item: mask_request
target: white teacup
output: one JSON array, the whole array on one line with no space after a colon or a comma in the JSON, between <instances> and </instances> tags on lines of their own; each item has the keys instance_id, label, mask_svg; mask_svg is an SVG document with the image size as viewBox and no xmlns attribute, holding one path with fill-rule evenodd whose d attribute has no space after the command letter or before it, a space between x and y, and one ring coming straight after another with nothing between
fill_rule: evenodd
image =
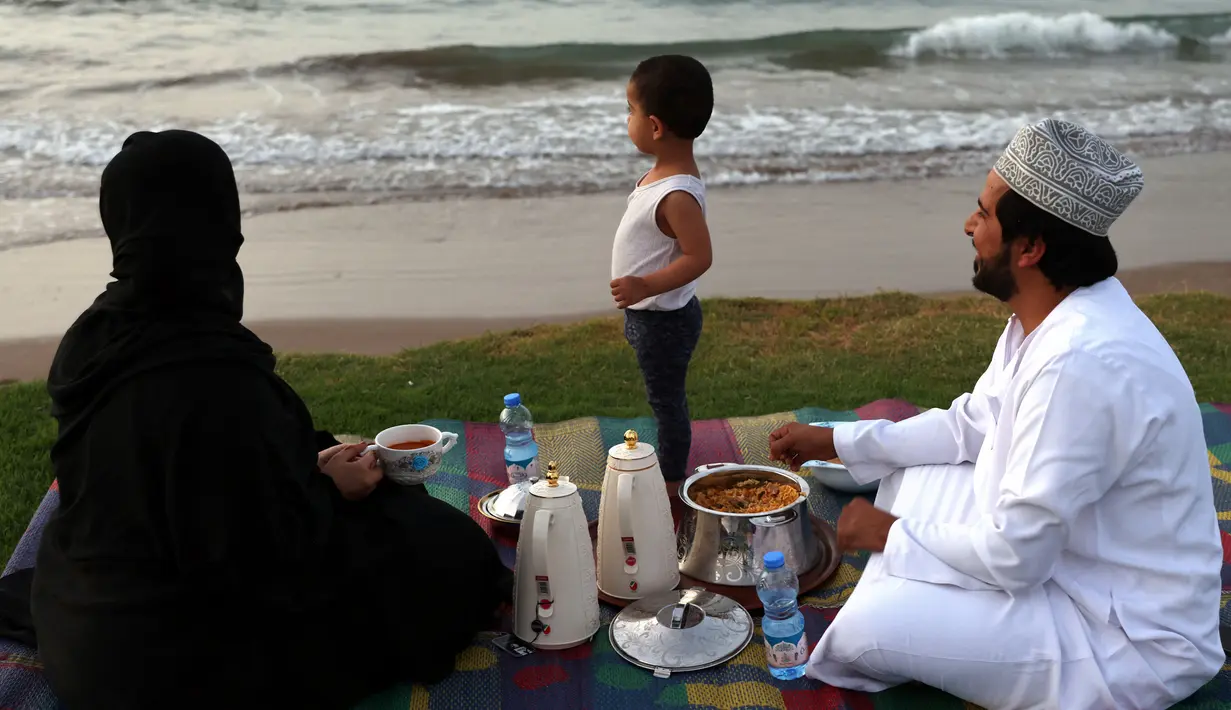
<instances>
[{"instance_id":1,"label":"white teacup","mask_svg":"<svg viewBox=\"0 0 1231 710\"><path fill-rule=\"evenodd\" d=\"M437 472L445 454L456 445L458 435L451 432L444 432L431 426L419 424L394 426L377 434L374 444L369 446L365 452L376 452L383 465L385 476L396 483L404 485L421 484ZM415 448L394 448L409 443L423 443Z\"/></svg>"}]
</instances>

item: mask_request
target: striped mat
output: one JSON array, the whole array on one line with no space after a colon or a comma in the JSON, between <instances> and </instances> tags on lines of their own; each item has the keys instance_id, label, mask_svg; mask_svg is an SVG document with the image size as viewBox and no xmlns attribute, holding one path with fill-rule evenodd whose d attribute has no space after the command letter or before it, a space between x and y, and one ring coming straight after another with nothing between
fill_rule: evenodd
<instances>
[{"instance_id":1,"label":"striped mat","mask_svg":"<svg viewBox=\"0 0 1231 710\"><path fill-rule=\"evenodd\" d=\"M608 710L633 708L825 710L967 710L972 707L943 693L919 686L904 686L873 695L843 691L807 680L780 682L769 675L759 635L743 653L720 668L662 679L622 662L610 646L603 628L592 644L564 652L536 654L516 660L496 650L484 636L458 658L457 671L439 686L400 686L362 703L359 710L468 710L531 710L537 708ZM768 432L786 423L884 418L899 420L919 412L912 404L884 399L851 412L812 408L758 417L696 422L690 467L717 462L768 464ZM561 473L579 485L588 518L596 519L607 449L623 441L623 431L633 427L647 443L656 444L655 427L650 419L587 418L536 427L542 458L558 461ZM427 423L459 434L460 440L428 487L434 495L467 512L490 532L490 523L477 513L476 500L501 486L503 478L503 436L495 424L434 420ZM58 706L42 678L36 651L0 640L0 710L52 710ZM1226 560L1231 560L1231 405L1202 405L1205 429ZM818 639L856 583L867 558L863 555L847 555L832 581L803 599L808 638ZM9 562L6 572L32 565L42 525L59 500L53 484ZM1178 707L1205 710L1231 709L1231 669L1230 665L1200 692ZM810 502L813 512L834 524L849 496L834 493L815 485ZM1223 621L1230 623L1231 564L1224 567ZM503 558L511 567L516 553L512 543L502 536L496 538ZM604 608L604 624L615 610Z\"/></svg>"}]
</instances>

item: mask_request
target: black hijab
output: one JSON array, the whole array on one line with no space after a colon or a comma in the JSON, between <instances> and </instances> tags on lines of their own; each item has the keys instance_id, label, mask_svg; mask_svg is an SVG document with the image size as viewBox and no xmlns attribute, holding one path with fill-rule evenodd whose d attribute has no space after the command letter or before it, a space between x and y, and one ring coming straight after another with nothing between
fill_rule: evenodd
<instances>
[{"instance_id":1,"label":"black hijab","mask_svg":"<svg viewBox=\"0 0 1231 710\"><path fill-rule=\"evenodd\" d=\"M384 482L362 502L343 502L330 478L318 472L312 420L302 401L274 373L272 351L241 325L243 281L236 259L242 240L236 183L225 152L202 136L179 132L134 134L104 172L100 210L114 252L114 281L63 337L48 383L61 432L51 455L60 484L61 504L43 530L36 569L0 580L0 633L38 645L47 680L65 708L252 707L351 708L364 697L401 680L440 681L497 607L511 598L512 578L485 532L463 512L415 487ZM422 575L451 581L450 601L462 615L423 614L440 594Z\"/></svg>"},{"instance_id":2,"label":"black hijab","mask_svg":"<svg viewBox=\"0 0 1231 710\"><path fill-rule=\"evenodd\" d=\"M194 361L241 361L273 374L274 360L271 349L239 323L243 312L243 274L236 260L242 241L238 190L230 160L219 145L196 133L175 130L156 133L142 132L131 135L103 172L99 212L113 252L113 281L65 334L53 362L48 380L53 415L61 425L56 448L69 441L116 387L136 375L168 365Z\"/></svg>"},{"instance_id":3,"label":"black hijab","mask_svg":"<svg viewBox=\"0 0 1231 710\"><path fill-rule=\"evenodd\" d=\"M272 350L242 325L243 277L236 260L242 241L238 190L228 158L218 144L191 132L133 134L103 172L100 202L102 221L113 249L113 281L66 333L52 366L48 387L60 429L50 457L60 484L60 504L42 532L36 566L28 581L30 619L49 683L66 708L154 708L153 697L176 707L203 707L177 697L210 684L213 695L240 700L287 652L280 640L289 627L329 606L345 578L326 563L344 556L348 532L335 526L338 494L331 480L318 472L312 420L301 399L275 375ZM20 578L0 588L18 592L17 603L0 603L0 613L21 611Z\"/></svg>"}]
</instances>

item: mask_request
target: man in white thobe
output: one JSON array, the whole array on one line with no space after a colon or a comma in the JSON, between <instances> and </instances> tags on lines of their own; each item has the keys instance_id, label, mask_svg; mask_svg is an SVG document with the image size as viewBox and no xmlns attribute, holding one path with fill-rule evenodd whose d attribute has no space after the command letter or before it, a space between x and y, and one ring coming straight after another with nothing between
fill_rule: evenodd
<instances>
[{"instance_id":1,"label":"man in white thobe","mask_svg":"<svg viewBox=\"0 0 1231 710\"><path fill-rule=\"evenodd\" d=\"M1216 674L1224 662L1218 627L1222 554L1200 412L1186 373L1168 344L1115 278L1116 259L1107 230L1143 187L1142 171L1119 151L1078 125L1051 119L1021 129L992 170L966 227L976 252L974 285L1006 302L1014 311L985 372L970 393L957 398L948 410L933 410L899 423L866 420L826 429L793 424L771 434L771 456L791 464L839 456L859 483L881 480L875 506L856 498L838 520L839 541L845 549L873 551L859 585L811 654L807 675L835 686L873 692L913 679L991 709L1161 710L1192 694Z\"/></svg>"}]
</instances>

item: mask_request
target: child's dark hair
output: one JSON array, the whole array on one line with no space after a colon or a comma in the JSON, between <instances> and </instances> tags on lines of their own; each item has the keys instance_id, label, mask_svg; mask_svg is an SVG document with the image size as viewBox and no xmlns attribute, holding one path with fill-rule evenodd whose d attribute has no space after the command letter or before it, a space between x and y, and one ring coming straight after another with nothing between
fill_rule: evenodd
<instances>
[{"instance_id":1,"label":"child's dark hair","mask_svg":"<svg viewBox=\"0 0 1231 710\"><path fill-rule=\"evenodd\" d=\"M714 101L712 79L704 65L692 57L680 55L661 55L644 60L636 68L630 80L636 95L646 114L657 118L678 138L692 140L702 134L712 114Z\"/></svg>"}]
</instances>

